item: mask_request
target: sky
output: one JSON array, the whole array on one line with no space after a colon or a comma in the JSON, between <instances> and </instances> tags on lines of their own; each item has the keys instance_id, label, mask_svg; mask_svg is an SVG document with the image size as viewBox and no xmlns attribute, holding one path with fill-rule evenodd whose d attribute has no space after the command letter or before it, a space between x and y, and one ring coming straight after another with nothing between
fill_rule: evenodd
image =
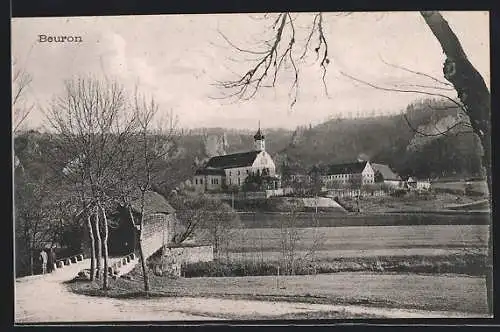
<instances>
[{"instance_id":1,"label":"sky","mask_svg":"<svg viewBox=\"0 0 500 332\"><path fill-rule=\"evenodd\" d=\"M238 101L219 98L224 92L214 83L232 79L236 73L245 73L250 67L247 55L239 53L224 40L219 31L238 47L255 50L269 34L268 22L259 14L178 15L94 17L30 18L12 18L12 56L17 65L33 77L25 96L26 100L37 106L28 119L27 126L36 128L45 124L42 109L49 107L51 99L62 94L64 81L83 75L113 78L131 92L137 86L139 90L155 98L163 113L173 112L178 118L178 126L183 128L220 127L251 129L257 127L259 120L263 128L278 127L292 129L299 125L318 124L332 117L371 113L386 114L399 112L415 99L422 98L422 94L387 92L369 87L340 74L342 72L380 86L408 88L412 85L436 85L433 80L395 68L387 63L405 67L443 80L442 65L445 58L438 42L418 12L386 12L382 13L357 13L347 16L324 13L324 24L330 62L326 77L327 94L321 79L322 72L313 52L299 66L299 90L296 104L292 107L289 92L292 81L291 72L284 72L275 87L262 89L252 100ZM469 59L482 75L489 87L490 80L489 37L489 12L441 12L458 37ZM297 56L301 53L313 15L308 13L292 14L296 18L297 42ZM49 36L82 36L82 43L40 43L37 36L42 34ZM455 98L455 91L432 90Z\"/></svg>"}]
</instances>

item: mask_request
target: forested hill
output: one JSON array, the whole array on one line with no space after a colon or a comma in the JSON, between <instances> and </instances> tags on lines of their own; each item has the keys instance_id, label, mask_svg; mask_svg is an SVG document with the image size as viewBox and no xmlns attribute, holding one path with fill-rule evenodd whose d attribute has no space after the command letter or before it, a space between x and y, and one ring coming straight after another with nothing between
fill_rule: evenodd
<instances>
[{"instance_id":1,"label":"forested hill","mask_svg":"<svg viewBox=\"0 0 500 332\"><path fill-rule=\"evenodd\" d=\"M312 166L355 161L363 153L370 161L388 164L403 176L413 175L419 177L475 176L480 174L480 146L478 141L466 126L456 126L445 135L437 135L457 122L457 109L448 103L434 100L425 100L410 105L404 111L412 127L425 135L417 134L408 124L402 114L367 118L343 119L334 119L313 127L298 128L294 131L281 129L265 129L266 148L274 158L279 171L308 169ZM192 178L195 169L210 157L222 154L247 151L253 148L253 137L256 129L249 128L245 131L220 128L181 130L175 140L177 151L165 165L163 190L167 190L178 185L182 181ZM50 149L50 136L31 131L20 135L15 140L15 152L22 166L29 169L45 170L42 164L50 162L50 158L43 158L43 149Z\"/></svg>"},{"instance_id":2,"label":"forested hill","mask_svg":"<svg viewBox=\"0 0 500 332\"><path fill-rule=\"evenodd\" d=\"M355 161L361 155L374 162L390 164L400 175L424 177L471 176L480 174L480 143L465 124L456 126L458 111L451 102L435 100L423 100L409 105L405 111L407 121L403 114L353 119L334 119L311 128L299 128L293 133L290 145L281 151L278 158L281 165L286 164L295 168ZM446 131L446 135L438 134Z\"/></svg>"}]
</instances>

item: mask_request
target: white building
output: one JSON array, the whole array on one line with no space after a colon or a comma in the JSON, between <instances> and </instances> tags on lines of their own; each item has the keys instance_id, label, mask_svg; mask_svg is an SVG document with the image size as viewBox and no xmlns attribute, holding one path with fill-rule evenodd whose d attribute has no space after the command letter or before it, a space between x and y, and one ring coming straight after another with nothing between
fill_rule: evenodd
<instances>
[{"instance_id":1,"label":"white building","mask_svg":"<svg viewBox=\"0 0 500 332\"><path fill-rule=\"evenodd\" d=\"M409 189L424 190L430 190L431 184L429 180L419 180L412 177L411 177L407 180L407 184Z\"/></svg>"},{"instance_id":2,"label":"white building","mask_svg":"<svg viewBox=\"0 0 500 332\"><path fill-rule=\"evenodd\" d=\"M418 180L417 183L417 190L430 190L431 186L431 184L429 180Z\"/></svg>"},{"instance_id":3,"label":"white building","mask_svg":"<svg viewBox=\"0 0 500 332\"><path fill-rule=\"evenodd\" d=\"M258 132L254 135L254 150L246 152L231 154L213 157L207 162L205 166L196 170L193 182L196 191L200 192L221 190L225 187L229 187L233 186L242 187L247 177L251 174L261 175L274 180L274 184L272 189L279 189L279 180L276 174L276 167L274 162L269 153L265 151L265 138L259 126Z\"/></svg>"},{"instance_id":4,"label":"white building","mask_svg":"<svg viewBox=\"0 0 500 332\"><path fill-rule=\"evenodd\" d=\"M330 165L326 172L321 178L323 182L327 187L330 185L355 185L374 184L374 175L375 173L369 161L361 161L363 162L348 163L344 164Z\"/></svg>"}]
</instances>

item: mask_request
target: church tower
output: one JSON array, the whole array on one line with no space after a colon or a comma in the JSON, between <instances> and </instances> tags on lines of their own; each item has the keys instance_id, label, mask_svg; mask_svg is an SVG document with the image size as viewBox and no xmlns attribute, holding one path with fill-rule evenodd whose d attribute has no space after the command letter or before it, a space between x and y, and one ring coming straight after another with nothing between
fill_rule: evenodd
<instances>
[{"instance_id":1,"label":"church tower","mask_svg":"<svg viewBox=\"0 0 500 332\"><path fill-rule=\"evenodd\" d=\"M259 123L259 127L257 132L254 136L254 140L255 150L260 151L265 151L265 138L263 134L261 133L260 124L260 120Z\"/></svg>"}]
</instances>

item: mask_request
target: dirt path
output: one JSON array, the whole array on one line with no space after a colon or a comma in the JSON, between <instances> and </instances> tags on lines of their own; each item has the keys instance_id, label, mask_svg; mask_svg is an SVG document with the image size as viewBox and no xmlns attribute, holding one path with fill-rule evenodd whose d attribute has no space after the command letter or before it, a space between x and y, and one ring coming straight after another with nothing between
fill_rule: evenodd
<instances>
[{"instance_id":1,"label":"dirt path","mask_svg":"<svg viewBox=\"0 0 500 332\"><path fill-rule=\"evenodd\" d=\"M89 297L72 293L68 291L62 282L72 279L80 270L89 266L88 259L82 262L66 267L62 270L48 275L21 278L16 280L15 295L16 299L15 316L16 323L50 322L87 322L120 321L155 321L169 320L180 321L230 319L234 317L250 319L257 317L264 317L280 316L293 313L315 312L319 311L338 312L345 311L355 314L369 314L383 317L400 318L445 317L468 317L463 313L441 312L433 312L418 310L405 310L363 307L359 306L344 306L280 302L272 302L203 298L170 298L136 299L129 300L94 297ZM469 317L482 317L476 314Z\"/></svg>"}]
</instances>

